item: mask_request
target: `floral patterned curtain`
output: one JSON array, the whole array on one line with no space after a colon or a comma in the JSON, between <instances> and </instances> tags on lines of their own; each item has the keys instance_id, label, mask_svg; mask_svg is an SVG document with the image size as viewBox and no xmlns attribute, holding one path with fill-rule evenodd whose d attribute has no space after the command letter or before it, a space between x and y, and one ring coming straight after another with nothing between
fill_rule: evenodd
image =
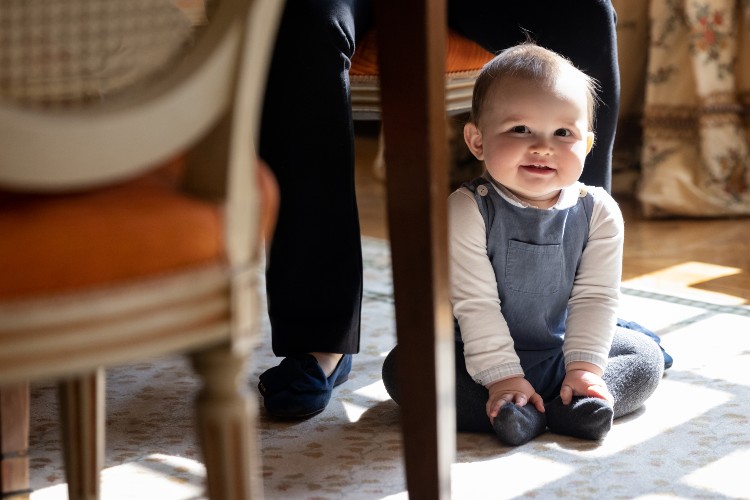
<instances>
[{"instance_id":1,"label":"floral patterned curtain","mask_svg":"<svg viewBox=\"0 0 750 500\"><path fill-rule=\"evenodd\" d=\"M643 123L643 143L641 153L641 179L637 192L644 214L651 217L670 216L721 216L750 214L750 0L649 0L650 34Z\"/></svg>"}]
</instances>

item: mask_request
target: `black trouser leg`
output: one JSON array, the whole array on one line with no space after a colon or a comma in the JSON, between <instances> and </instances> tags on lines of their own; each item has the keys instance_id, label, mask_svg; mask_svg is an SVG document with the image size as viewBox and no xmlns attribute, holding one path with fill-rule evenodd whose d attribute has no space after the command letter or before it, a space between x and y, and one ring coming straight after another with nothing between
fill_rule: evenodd
<instances>
[{"instance_id":1,"label":"black trouser leg","mask_svg":"<svg viewBox=\"0 0 750 500\"><path fill-rule=\"evenodd\" d=\"M284 12L269 74L261 125L260 156L269 164L279 183L281 199L277 226L268 257L267 288L274 351L278 356L315 351L349 353L358 352L362 285L362 263L359 226L354 183L354 153L353 130L349 97L348 70L354 49L355 33L368 27L371 8L369 2L337 0L325 2L310 0L289 0Z\"/></svg>"}]
</instances>

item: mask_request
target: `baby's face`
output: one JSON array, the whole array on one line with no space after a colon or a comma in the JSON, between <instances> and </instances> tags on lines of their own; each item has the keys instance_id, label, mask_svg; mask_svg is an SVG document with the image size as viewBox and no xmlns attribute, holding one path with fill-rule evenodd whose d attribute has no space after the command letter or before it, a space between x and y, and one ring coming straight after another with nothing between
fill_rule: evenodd
<instances>
[{"instance_id":1,"label":"baby's face","mask_svg":"<svg viewBox=\"0 0 750 500\"><path fill-rule=\"evenodd\" d=\"M468 124L464 134L467 144L478 159L483 160L490 175L524 201L541 208L548 208L555 204L561 189L574 183L582 173L585 157L593 143L593 133L589 131L588 107L586 90L577 79L562 76L550 88L525 79L506 78L497 83L487 97L478 126Z\"/></svg>"}]
</instances>

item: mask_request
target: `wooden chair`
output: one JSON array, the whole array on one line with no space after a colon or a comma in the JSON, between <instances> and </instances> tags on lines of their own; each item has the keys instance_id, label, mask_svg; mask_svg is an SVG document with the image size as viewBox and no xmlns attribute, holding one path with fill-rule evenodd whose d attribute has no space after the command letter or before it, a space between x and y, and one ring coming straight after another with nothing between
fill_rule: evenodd
<instances>
[{"instance_id":1,"label":"wooden chair","mask_svg":"<svg viewBox=\"0 0 750 500\"><path fill-rule=\"evenodd\" d=\"M493 58L493 54L472 41L452 30L447 30L446 39L444 76L445 80L445 112L450 116L470 112L474 83L484 64ZM377 29L371 29L358 44L352 60L349 75L350 80L352 113L355 120L381 120L380 75L377 45ZM381 126L378 150L373 166L376 177L382 179L385 174L384 152L385 143Z\"/></svg>"},{"instance_id":2,"label":"wooden chair","mask_svg":"<svg viewBox=\"0 0 750 500\"><path fill-rule=\"evenodd\" d=\"M2 449L0 475L3 498L28 498L28 381L44 379L59 380L62 424L69 499L98 499L98 475L103 463L104 413L104 368L169 353L188 353L205 383L197 401L197 415L210 498L218 500L248 499L261 496L255 430L255 398L247 398L243 367L253 346L258 314L256 279L262 226L274 199L273 184L256 163L253 148L259 105L281 4L273 0L212 0L205 25L193 27L170 1L72 0L61 2L26 0L4 4L0 11L0 207L0 443Z\"/></svg>"}]
</instances>

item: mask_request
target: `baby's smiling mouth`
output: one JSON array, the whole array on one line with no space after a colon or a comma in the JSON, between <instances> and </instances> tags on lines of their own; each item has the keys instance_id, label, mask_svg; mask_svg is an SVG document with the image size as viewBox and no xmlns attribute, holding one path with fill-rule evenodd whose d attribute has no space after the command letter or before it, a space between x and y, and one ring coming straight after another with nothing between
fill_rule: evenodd
<instances>
[{"instance_id":1,"label":"baby's smiling mouth","mask_svg":"<svg viewBox=\"0 0 750 500\"><path fill-rule=\"evenodd\" d=\"M547 171L553 171L554 169L550 167L545 165L534 164L531 164L527 165L521 165L522 168L534 171L538 171L542 172Z\"/></svg>"}]
</instances>

